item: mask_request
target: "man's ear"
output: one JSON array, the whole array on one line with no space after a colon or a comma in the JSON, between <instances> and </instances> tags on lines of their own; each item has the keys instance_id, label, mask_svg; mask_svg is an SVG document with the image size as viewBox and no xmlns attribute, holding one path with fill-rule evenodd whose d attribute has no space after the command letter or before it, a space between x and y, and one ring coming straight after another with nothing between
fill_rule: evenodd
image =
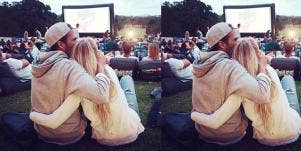
<instances>
[{"instance_id":1,"label":"man's ear","mask_svg":"<svg viewBox=\"0 0 301 151\"><path fill-rule=\"evenodd\" d=\"M219 47L223 50L226 50L227 48L227 47L226 43L225 43L221 41L218 42Z\"/></svg>"},{"instance_id":2,"label":"man's ear","mask_svg":"<svg viewBox=\"0 0 301 151\"><path fill-rule=\"evenodd\" d=\"M59 48L64 49L65 47L64 43L60 41L57 42Z\"/></svg>"}]
</instances>

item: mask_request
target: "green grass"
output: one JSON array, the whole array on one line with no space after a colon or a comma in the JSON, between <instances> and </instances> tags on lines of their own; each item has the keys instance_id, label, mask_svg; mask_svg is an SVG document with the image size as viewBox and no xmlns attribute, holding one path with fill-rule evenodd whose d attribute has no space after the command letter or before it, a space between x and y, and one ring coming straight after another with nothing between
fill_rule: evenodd
<instances>
[{"instance_id":1,"label":"green grass","mask_svg":"<svg viewBox=\"0 0 301 151\"><path fill-rule=\"evenodd\" d=\"M213 144L205 143L204 143L199 146L194 150L203 151L255 151L300 151L301 149L301 138L296 142L291 144L277 147L271 147L259 144L257 141L249 137L245 137L243 140L233 145L225 146L221 146ZM191 91L187 91L178 94L174 96L166 98L163 99L162 104L162 112L180 112L184 111L189 112L191 109ZM186 150L182 148L178 145L178 144L172 141L171 141L164 136L164 137L161 142L162 146L162 150L171 151L177 151ZM297 92L298 96L299 104L301 104L300 99L301 101L301 81L297 81L296 84Z\"/></svg>"},{"instance_id":2,"label":"green grass","mask_svg":"<svg viewBox=\"0 0 301 151\"><path fill-rule=\"evenodd\" d=\"M61 151L83 151L87 150L96 151L112 150L117 151L139 151L143 150L148 151L153 151L160 150L161 144L161 132L160 128L154 127L145 127L145 131L141 134L139 136L137 140L131 144L114 147L110 147L102 145L100 145L91 139L87 140L82 140L76 144L65 146L60 146L51 144L43 143L38 143L29 150L38 151L54 151L52 150ZM17 111L28 112L30 109L30 91L25 91L12 95L8 97L0 97L0 115L5 112L10 111ZM160 83L141 82L137 81L139 82L135 82L137 96L140 112L140 116L144 125L146 125L146 117L149 110L153 101L149 94L154 87L160 86ZM0 130L0 151L17 151L21 149L13 143L5 140L2 130Z\"/></svg>"},{"instance_id":3,"label":"green grass","mask_svg":"<svg viewBox=\"0 0 301 151\"><path fill-rule=\"evenodd\" d=\"M166 151L176 151L185 150L176 143L162 136L160 128L154 127L145 127L145 132L139 135L138 139L134 142L130 144L114 147L109 147L97 144L96 142L90 139L81 141L75 144L67 146L61 146L39 142L29 150L36 151L44 150L48 151L82 151L86 150L97 151L133 151L155 151L159 150ZM236 144L228 146L220 146L212 144L203 144L195 150L207 150L211 151L215 150L226 151L241 151L239 150L248 151L296 151L301 150L301 142L300 138L297 142L288 145L277 147L270 147L262 145L250 138L244 138L243 140ZM10 111L24 111L28 112L30 109L30 91L24 91L8 97L0 97L0 116L3 112ZM160 84L155 82L144 82L136 81L135 83L137 96L140 110L140 115L144 126L146 122L146 117L153 101L149 94L154 87L160 86ZM170 97L164 97L162 100L162 113L171 112L189 112L191 109L191 91L186 91ZM5 140L2 130L0 130L0 151L16 151L21 150L15 144L9 141ZM297 82L298 99L301 100L301 82Z\"/></svg>"}]
</instances>

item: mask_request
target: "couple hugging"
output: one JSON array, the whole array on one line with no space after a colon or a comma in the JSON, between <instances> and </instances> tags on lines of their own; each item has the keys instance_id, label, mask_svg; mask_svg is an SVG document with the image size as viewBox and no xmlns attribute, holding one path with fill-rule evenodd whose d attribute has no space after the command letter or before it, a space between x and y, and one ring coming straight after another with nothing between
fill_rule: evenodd
<instances>
[{"instance_id":1,"label":"couple hugging","mask_svg":"<svg viewBox=\"0 0 301 151\"><path fill-rule=\"evenodd\" d=\"M204 55L198 60L194 62L193 76L192 105L191 119L195 122L195 126L200 138L205 141L222 145L232 144L238 142L245 136L248 125L248 118L253 129L253 138L259 142L266 145L274 146L287 144L296 141L299 137L301 125L298 100L288 100L286 93L296 93L295 89L294 80L291 76L286 75L280 80L276 72L272 67L268 65L268 58L259 48L255 39L250 37L242 38L238 39L231 25L222 22L215 25L210 28L206 36L208 43L212 50ZM294 83L290 87L284 83Z\"/></svg>"},{"instance_id":2,"label":"couple hugging","mask_svg":"<svg viewBox=\"0 0 301 151\"><path fill-rule=\"evenodd\" d=\"M129 76L125 76L119 81L113 69L106 65L106 57L99 51L95 40L91 38L77 38L71 26L65 23L61 22L53 25L49 28L45 34L45 39L50 49L50 51L40 55L34 62L32 68L32 74L31 109L30 118L34 123L34 127L40 139L47 142L63 145L71 144L80 140L85 134L85 129L88 127L86 117L90 122L92 129L92 136L98 143L112 146L130 143L136 140L139 134L143 132L144 128L141 123L135 91L133 79Z\"/></svg>"}]
</instances>

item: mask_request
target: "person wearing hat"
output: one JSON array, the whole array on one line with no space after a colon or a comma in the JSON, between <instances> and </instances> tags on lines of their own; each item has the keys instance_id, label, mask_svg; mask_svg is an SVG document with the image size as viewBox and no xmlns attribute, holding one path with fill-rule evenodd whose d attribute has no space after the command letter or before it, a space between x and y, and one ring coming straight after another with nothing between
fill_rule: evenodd
<instances>
[{"instance_id":1,"label":"person wearing hat","mask_svg":"<svg viewBox=\"0 0 301 151\"><path fill-rule=\"evenodd\" d=\"M92 78L76 61L69 59L69 54L76 41L75 33L69 25L63 22L59 22L51 26L45 33L45 39L51 51L39 55L36 60L33 61L32 68L32 75L31 108L32 111L49 114L58 108L69 95L75 94L99 104L108 102L107 101L108 92L110 83L108 78L103 74L104 69L102 64L105 64L106 59L100 55L98 58L97 74ZM77 109L61 126L55 129L52 129L35 123L34 127L40 139L46 142L64 145L74 143L81 139L84 136L87 123L86 121Z\"/></svg>"},{"instance_id":2,"label":"person wearing hat","mask_svg":"<svg viewBox=\"0 0 301 151\"><path fill-rule=\"evenodd\" d=\"M231 53L234 46L236 45L237 35L231 26L232 25L222 22L216 24L209 29L206 35L207 40L210 47L211 48L209 52L201 56L199 60L195 60L193 70L192 106L192 112L199 112L209 114L217 110L225 101L230 95L235 94L256 102L257 103L267 103L271 84L271 80L266 74L265 68L267 64L267 59L265 55L259 53L259 73L255 79L247 73L246 69L235 60L231 59ZM195 126L200 138L206 142L216 143L222 145L226 145L235 143L241 140L245 136L247 127L248 125L247 120L241 113L240 109L238 109L229 120L217 129L210 128L197 124ZM192 119L198 118L191 114Z\"/></svg>"}]
</instances>

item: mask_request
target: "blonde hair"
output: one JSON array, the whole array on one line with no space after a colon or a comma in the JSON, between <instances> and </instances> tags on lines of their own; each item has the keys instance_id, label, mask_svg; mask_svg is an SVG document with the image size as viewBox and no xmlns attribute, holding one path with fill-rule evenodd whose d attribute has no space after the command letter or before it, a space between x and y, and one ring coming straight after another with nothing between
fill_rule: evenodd
<instances>
[{"instance_id":1,"label":"blonde hair","mask_svg":"<svg viewBox=\"0 0 301 151\"><path fill-rule=\"evenodd\" d=\"M255 39L251 37L247 37L245 38L241 38L239 39L237 44L234 48L232 55L232 57L238 61L241 65L245 67L249 74L250 73L255 78L258 73L258 68L259 62L258 57L259 53L262 53L259 49L258 45ZM268 130L268 126L267 125L270 119L271 115L271 104L269 103L263 104L259 104L255 103L254 108L255 106L255 112L256 110L259 115L259 116L263 122L263 124L266 130ZM272 82L271 88L271 92L270 97L274 95L272 93L275 86L276 85Z\"/></svg>"},{"instance_id":2,"label":"blonde hair","mask_svg":"<svg viewBox=\"0 0 301 151\"><path fill-rule=\"evenodd\" d=\"M71 58L72 58L80 64L87 72L90 76L95 77L97 68L97 55L95 54L100 53L97 51L99 51L97 47L96 42L93 38L87 37L83 38L79 38L76 42L71 52ZM108 126L108 118L110 114L110 107L108 103L103 103L105 104L94 104L94 109L106 129ZM110 80L109 96L110 99L114 93L115 89L115 84L111 81ZM106 72L106 69L104 74L108 75L107 70ZM109 76L107 77L111 80Z\"/></svg>"},{"instance_id":3,"label":"blonde hair","mask_svg":"<svg viewBox=\"0 0 301 151\"><path fill-rule=\"evenodd\" d=\"M159 49L160 51L158 44L154 43L150 43L148 46L148 57L154 60L159 60Z\"/></svg>"}]
</instances>

